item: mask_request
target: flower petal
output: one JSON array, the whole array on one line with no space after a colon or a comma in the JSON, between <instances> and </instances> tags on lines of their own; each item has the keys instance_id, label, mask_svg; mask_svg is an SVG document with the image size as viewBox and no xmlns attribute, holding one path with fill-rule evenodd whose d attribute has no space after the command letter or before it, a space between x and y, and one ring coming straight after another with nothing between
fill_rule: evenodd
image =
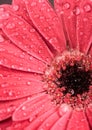
<instances>
[{"instance_id":1,"label":"flower petal","mask_svg":"<svg viewBox=\"0 0 92 130\"><path fill-rule=\"evenodd\" d=\"M92 103L91 106L90 104L86 110L87 118L92 129Z\"/></svg>"},{"instance_id":2,"label":"flower petal","mask_svg":"<svg viewBox=\"0 0 92 130\"><path fill-rule=\"evenodd\" d=\"M12 124L8 127L6 127L6 130L24 130L24 129L29 123L29 121L27 120L19 122L13 122L12 120Z\"/></svg>"},{"instance_id":3,"label":"flower petal","mask_svg":"<svg viewBox=\"0 0 92 130\"><path fill-rule=\"evenodd\" d=\"M55 112L46 119L41 125L38 129L39 130L43 129L46 130L50 130L53 125L60 117L58 113L58 111Z\"/></svg>"},{"instance_id":4,"label":"flower petal","mask_svg":"<svg viewBox=\"0 0 92 130\"><path fill-rule=\"evenodd\" d=\"M86 120L85 112L82 110L74 110L72 114L72 116L69 121L67 128L67 130L90 130L87 119Z\"/></svg>"},{"instance_id":5,"label":"flower petal","mask_svg":"<svg viewBox=\"0 0 92 130\"><path fill-rule=\"evenodd\" d=\"M4 121L0 122L0 129L3 130L7 130L8 127L11 126L12 122L11 118L8 119Z\"/></svg>"},{"instance_id":6,"label":"flower petal","mask_svg":"<svg viewBox=\"0 0 92 130\"><path fill-rule=\"evenodd\" d=\"M48 102L49 104L49 100L48 95L47 95L43 93L44 94L40 94L36 96L35 96L22 104L22 105L17 108L13 115L13 120L16 121L20 121L28 119L30 119L31 122L36 116L37 118L38 114L40 114L43 110L44 112L45 107L49 107L47 105Z\"/></svg>"},{"instance_id":7,"label":"flower petal","mask_svg":"<svg viewBox=\"0 0 92 130\"><path fill-rule=\"evenodd\" d=\"M11 7L15 14L18 14L16 15L20 16L25 19L28 23L32 24L32 23L28 15L25 4L23 0L13 0L12 3L12 7Z\"/></svg>"},{"instance_id":8,"label":"flower petal","mask_svg":"<svg viewBox=\"0 0 92 130\"><path fill-rule=\"evenodd\" d=\"M31 122L29 126L28 124L28 127L24 129L27 130L33 130L38 128L42 123L44 121L50 116L57 111L56 110L55 108L52 108L50 109L46 112L42 114L42 115L37 117L37 118L32 121L32 124Z\"/></svg>"},{"instance_id":9,"label":"flower petal","mask_svg":"<svg viewBox=\"0 0 92 130\"><path fill-rule=\"evenodd\" d=\"M92 1L88 0L83 1L81 0L80 3L79 7L81 11L79 17L78 15L77 26L77 33L78 41L77 42L79 43L79 47L81 51L87 54L88 52L89 54L88 50L89 52L90 47L92 47Z\"/></svg>"},{"instance_id":10,"label":"flower petal","mask_svg":"<svg viewBox=\"0 0 92 130\"><path fill-rule=\"evenodd\" d=\"M58 120L56 122L51 129L52 130L66 130L67 129L67 125L70 117L71 115L71 111L72 110L68 111Z\"/></svg>"},{"instance_id":11,"label":"flower petal","mask_svg":"<svg viewBox=\"0 0 92 130\"><path fill-rule=\"evenodd\" d=\"M71 44L72 42L72 47L74 48L81 49L79 50L87 54L92 43L92 34L91 36L92 32L92 2L89 0L84 0L86 1L80 0L81 1L70 0L72 1L68 0L55 0L55 7L58 14L61 18L63 18L65 25L66 30L68 34L70 41Z\"/></svg>"},{"instance_id":12,"label":"flower petal","mask_svg":"<svg viewBox=\"0 0 92 130\"><path fill-rule=\"evenodd\" d=\"M23 98L21 99L20 99L12 101L0 101L0 121L4 120L12 116L12 115L14 111L14 109L15 111L17 107L22 103L27 100L27 98Z\"/></svg>"},{"instance_id":13,"label":"flower petal","mask_svg":"<svg viewBox=\"0 0 92 130\"><path fill-rule=\"evenodd\" d=\"M36 93L38 93L44 91L43 88L44 83L41 81L41 77L38 75L34 73L27 73L13 70L2 67L0 67L0 100L11 100L16 99L27 96L32 95Z\"/></svg>"},{"instance_id":14,"label":"flower petal","mask_svg":"<svg viewBox=\"0 0 92 130\"><path fill-rule=\"evenodd\" d=\"M13 15L13 12L5 10L2 12L0 12L1 14L1 20L0 20L2 24L2 27L1 27L4 32L15 45L21 49L25 51L29 54L46 63L50 62L52 58L51 59L52 55L52 54L47 46L35 29L24 20L21 18L15 15ZM5 21L4 17L3 19L4 16L8 15Z\"/></svg>"},{"instance_id":15,"label":"flower petal","mask_svg":"<svg viewBox=\"0 0 92 130\"><path fill-rule=\"evenodd\" d=\"M45 0L40 1L36 0L26 0L26 5L30 18L37 29L43 36L43 37L50 42L48 43L54 47L54 49L55 49L60 52L61 51L65 50L66 46L65 48L65 43L66 43L63 31L62 26L56 14L53 9L47 1Z\"/></svg>"},{"instance_id":16,"label":"flower petal","mask_svg":"<svg viewBox=\"0 0 92 130\"><path fill-rule=\"evenodd\" d=\"M54 5L55 5L55 9L58 15L63 23L64 28L65 36L67 40L67 41L71 48L75 48L79 45L77 43L76 30L77 16L78 15L73 14L73 11L75 4L74 0L55 0Z\"/></svg>"},{"instance_id":17,"label":"flower petal","mask_svg":"<svg viewBox=\"0 0 92 130\"><path fill-rule=\"evenodd\" d=\"M32 56L29 55L25 52L17 47L11 42L10 43L9 38L8 40L6 36L1 30L0 32L0 65L2 65L6 67L14 69L19 70L30 72L44 73L43 72L44 70L46 65L42 62Z\"/></svg>"}]
</instances>

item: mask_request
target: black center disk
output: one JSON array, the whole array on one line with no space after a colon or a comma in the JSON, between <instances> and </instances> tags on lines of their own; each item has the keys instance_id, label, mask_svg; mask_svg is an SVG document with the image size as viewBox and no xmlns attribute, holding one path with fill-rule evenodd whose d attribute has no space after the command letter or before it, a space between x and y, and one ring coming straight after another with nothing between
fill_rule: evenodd
<instances>
[{"instance_id":1,"label":"black center disk","mask_svg":"<svg viewBox=\"0 0 92 130\"><path fill-rule=\"evenodd\" d=\"M80 67L80 65L76 63L75 65L74 63L74 66L67 65L65 70L60 69L62 70L60 70L61 76L58 80L59 82L59 87L62 88L60 87L65 87L65 89L64 94L71 93L72 96L76 96L78 94L83 94L84 92L88 92L89 88L89 87L92 83L92 72L90 71L84 71L86 70L82 67Z\"/></svg>"}]
</instances>

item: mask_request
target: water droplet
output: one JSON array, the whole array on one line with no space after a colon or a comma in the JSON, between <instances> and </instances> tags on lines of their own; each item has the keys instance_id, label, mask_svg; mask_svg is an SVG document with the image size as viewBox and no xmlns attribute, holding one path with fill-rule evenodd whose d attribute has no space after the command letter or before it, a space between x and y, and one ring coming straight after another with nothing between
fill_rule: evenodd
<instances>
[{"instance_id":1,"label":"water droplet","mask_svg":"<svg viewBox=\"0 0 92 130\"><path fill-rule=\"evenodd\" d=\"M5 10L4 9L3 7L0 7L0 12Z\"/></svg>"},{"instance_id":2,"label":"water droplet","mask_svg":"<svg viewBox=\"0 0 92 130\"><path fill-rule=\"evenodd\" d=\"M15 27L15 24L13 23L9 23L5 26L9 29L11 29Z\"/></svg>"},{"instance_id":3,"label":"water droplet","mask_svg":"<svg viewBox=\"0 0 92 130\"><path fill-rule=\"evenodd\" d=\"M31 85L31 82L29 81L28 80L27 85Z\"/></svg>"},{"instance_id":4,"label":"water droplet","mask_svg":"<svg viewBox=\"0 0 92 130\"><path fill-rule=\"evenodd\" d=\"M63 5L64 9L69 9L70 7L70 3L67 2Z\"/></svg>"},{"instance_id":5,"label":"water droplet","mask_svg":"<svg viewBox=\"0 0 92 130\"><path fill-rule=\"evenodd\" d=\"M31 72L31 68L26 69L29 71L27 72Z\"/></svg>"},{"instance_id":6,"label":"water droplet","mask_svg":"<svg viewBox=\"0 0 92 130\"><path fill-rule=\"evenodd\" d=\"M24 116L28 115L24 112L23 115Z\"/></svg>"},{"instance_id":7,"label":"water droplet","mask_svg":"<svg viewBox=\"0 0 92 130\"><path fill-rule=\"evenodd\" d=\"M39 0L39 4L41 2L44 2L44 0Z\"/></svg>"},{"instance_id":8,"label":"water droplet","mask_svg":"<svg viewBox=\"0 0 92 130\"><path fill-rule=\"evenodd\" d=\"M4 42L5 40L1 34L0 37L0 42Z\"/></svg>"},{"instance_id":9,"label":"water droplet","mask_svg":"<svg viewBox=\"0 0 92 130\"><path fill-rule=\"evenodd\" d=\"M84 6L84 11L86 12L90 12L92 9L91 5L87 4Z\"/></svg>"},{"instance_id":10,"label":"water droplet","mask_svg":"<svg viewBox=\"0 0 92 130\"><path fill-rule=\"evenodd\" d=\"M17 5L13 5L13 7L12 7L14 11L18 11L19 10L19 6Z\"/></svg>"},{"instance_id":11,"label":"water droplet","mask_svg":"<svg viewBox=\"0 0 92 130\"><path fill-rule=\"evenodd\" d=\"M39 15L37 14L33 16L35 17L33 18L39 18Z\"/></svg>"},{"instance_id":12,"label":"water droplet","mask_svg":"<svg viewBox=\"0 0 92 130\"><path fill-rule=\"evenodd\" d=\"M0 13L0 19L8 19L10 16L10 14L6 12L2 12L4 13Z\"/></svg>"},{"instance_id":13,"label":"water droplet","mask_svg":"<svg viewBox=\"0 0 92 130\"><path fill-rule=\"evenodd\" d=\"M31 34L32 33L35 32L35 29L30 29Z\"/></svg>"},{"instance_id":14,"label":"water droplet","mask_svg":"<svg viewBox=\"0 0 92 130\"><path fill-rule=\"evenodd\" d=\"M31 5L32 6L36 6L36 2L32 2Z\"/></svg>"},{"instance_id":15,"label":"water droplet","mask_svg":"<svg viewBox=\"0 0 92 130\"><path fill-rule=\"evenodd\" d=\"M52 43L58 42L56 37L54 37L50 39L49 42Z\"/></svg>"},{"instance_id":16,"label":"water droplet","mask_svg":"<svg viewBox=\"0 0 92 130\"><path fill-rule=\"evenodd\" d=\"M20 109L25 110L26 110L26 106L24 106Z\"/></svg>"},{"instance_id":17,"label":"water droplet","mask_svg":"<svg viewBox=\"0 0 92 130\"><path fill-rule=\"evenodd\" d=\"M11 105L7 108L7 112L15 111L14 110L16 107L13 105Z\"/></svg>"},{"instance_id":18,"label":"water droplet","mask_svg":"<svg viewBox=\"0 0 92 130\"><path fill-rule=\"evenodd\" d=\"M13 91L11 91L13 90L9 91L8 95L9 93L9 96L13 96Z\"/></svg>"},{"instance_id":19,"label":"water droplet","mask_svg":"<svg viewBox=\"0 0 92 130\"><path fill-rule=\"evenodd\" d=\"M1 83L1 87L5 87L9 86L6 82L2 84Z\"/></svg>"},{"instance_id":20,"label":"water droplet","mask_svg":"<svg viewBox=\"0 0 92 130\"><path fill-rule=\"evenodd\" d=\"M77 6L76 6L73 11L73 12L75 15L79 15L80 13L80 8Z\"/></svg>"},{"instance_id":21,"label":"water droplet","mask_svg":"<svg viewBox=\"0 0 92 130\"><path fill-rule=\"evenodd\" d=\"M38 53L41 54L41 50L39 50Z\"/></svg>"},{"instance_id":22,"label":"water droplet","mask_svg":"<svg viewBox=\"0 0 92 130\"><path fill-rule=\"evenodd\" d=\"M45 19L44 16L40 16L40 18L39 16L40 20L44 20Z\"/></svg>"},{"instance_id":23,"label":"water droplet","mask_svg":"<svg viewBox=\"0 0 92 130\"><path fill-rule=\"evenodd\" d=\"M30 117L29 120L31 123L33 121L33 117Z\"/></svg>"},{"instance_id":24,"label":"water droplet","mask_svg":"<svg viewBox=\"0 0 92 130\"><path fill-rule=\"evenodd\" d=\"M22 53L20 56L20 58L24 58L25 57L25 53Z\"/></svg>"},{"instance_id":25,"label":"water droplet","mask_svg":"<svg viewBox=\"0 0 92 130\"><path fill-rule=\"evenodd\" d=\"M23 25L23 21L21 21L17 23L20 25ZM22 28L25 29L27 28Z\"/></svg>"}]
</instances>

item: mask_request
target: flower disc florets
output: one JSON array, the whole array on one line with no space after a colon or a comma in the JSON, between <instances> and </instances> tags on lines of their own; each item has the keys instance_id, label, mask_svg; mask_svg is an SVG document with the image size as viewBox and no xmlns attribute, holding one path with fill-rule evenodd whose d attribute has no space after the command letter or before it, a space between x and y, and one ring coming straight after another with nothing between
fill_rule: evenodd
<instances>
[{"instance_id":1,"label":"flower disc florets","mask_svg":"<svg viewBox=\"0 0 92 130\"><path fill-rule=\"evenodd\" d=\"M51 95L52 99L56 104L67 103L71 105L73 107L78 106L83 107L87 105L91 102L92 98L92 78L92 69L91 56L85 55L84 54L79 52L80 51L76 51L70 50L72 51L66 51L61 54L57 55L49 67L46 69L45 74L46 87L47 93Z\"/></svg>"}]
</instances>

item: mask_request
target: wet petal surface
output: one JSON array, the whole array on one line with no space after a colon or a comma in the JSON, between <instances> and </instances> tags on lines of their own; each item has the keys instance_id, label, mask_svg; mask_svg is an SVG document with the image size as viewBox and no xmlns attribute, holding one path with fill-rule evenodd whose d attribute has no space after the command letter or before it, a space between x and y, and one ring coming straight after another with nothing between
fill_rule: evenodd
<instances>
[{"instance_id":1,"label":"wet petal surface","mask_svg":"<svg viewBox=\"0 0 92 130\"><path fill-rule=\"evenodd\" d=\"M71 117L69 121L69 123L67 127L67 130L72 130L70 129L79 130L90 130L88 122L84 111L82 110L76 111L78 110L73 110L72 116Z\"/></svg>"},{"instance_id":2,"label":"wet petal surface","mask_svg":"<svg viewBox=\"0 0 92 130\"><path fill-rule=\"evenodd\" d=\"M26 3L27 10L31 20L32 20L34 25L35 25L37 29L49 43L49 47L50 45L54 47L54 49L55 49L60 52L61 51L65 50L66 46L65 48L65 43L66 43L64 35L61 24L56 14L53 9L46 0L39 1L35 0L27 0ZM43 23L45 24L42 24Z\"/></svg>"},{"instance_id":3,"label":"wet petal surface","mask_svg":"<svg viewBox=\"0 0 92 130\"><path fill-rule=\"evenodd\" d=\"M25 51L29 54L47 63L51 61L52 54L51 53L49 49L45 43L35 29L24 20L15 15L13 15L13 11L11 14L11 11L8 10L8 12L6 11L3 12L1 13L1 17L2 27L1 27L4 32L8 37L16 46ZM5 21L2 15L2 13L3 13L3 15L7 15L6 13L8 13L9 17L8 15L6 20ZM22 33L19 33L20 32Z\"/></svg>"},{"instance_id":4,"label":"wet petal surface","mask_svg":"<svg viewBox=\"0 0 92 130\"><path fill-rule=\"evenodd\" d=\"M92 35L91 37L92 29L92 1L88 0L87 2L87 0L83 1L84 0L78 1L70 0L72 1L67 0L65 1L55 0L55 6L57 13L61 19L63 19L67 33L69 37L69 41L70 41L72 47L74 48L78 47L76 48L83 52L87 54L88 53L89 53L91 47L92 47L91 43L92 45Z\"/></svg>"},{"instance_id":5,"label":"wet petal surface","mask_svg":"<svg viewBox=\"0 0 92 130\"><path fill-rule=\"evenodd\" d=\"M47 95L43 93L44 94L39 94L36 96L35 96L27 101L18 108L16 110L13 115L13 120L18 121L25 120L26 119L30 119L30 121L31 121L41 113L43 113L41 112L48 108L49 106L49 100L48 95ZM47 106L47 101L48 103L48 107ZM46 106L47 108L45 108ZM21 114L18 114L19 113Z\"/></svg>"}]
</instances>

